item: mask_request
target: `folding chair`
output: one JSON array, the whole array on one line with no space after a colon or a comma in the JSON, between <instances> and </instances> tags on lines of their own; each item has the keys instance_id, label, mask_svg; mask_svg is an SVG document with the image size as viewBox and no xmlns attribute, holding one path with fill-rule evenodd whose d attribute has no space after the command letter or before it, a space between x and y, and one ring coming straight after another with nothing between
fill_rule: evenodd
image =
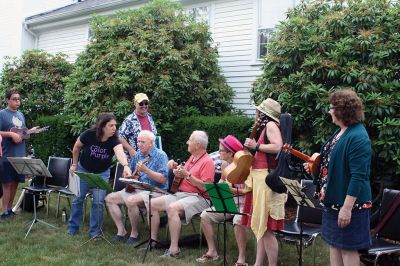
<instances>
[{"instance_id":1,"label":"folding chair","mask_svg":"<svg viewBox=\"0 0 400 266\"><path fill-rule=\"evenodd\" d=\"M51 193L57 193L57 203L56 218L58 217L60 206L60 198L63 196L67 198L69 204L70 210L71 208L70 197L75 196L68 188L69 175L69 171L71 163L71 158L53 157L49 157L48 164L47 168L52 175L52 178L48 180L47 184L50 188L47 194L47 202L48 200L47 209L47 214L48 216L50 203Z\"/></svg>"},{"instance_id":2,"label":"folding chair","mask_svg":"<svg viewBox=\"0 0 400 266\"><path fill-rule=\"evenodd\" d=\"M398 227L400 223L400 210L399 206L400 196L400 191L398 190L384 189L382 199L379 210L379 216L378 227L382 228L372 236L372 246L368 249L360 252L360 260L367 265L400 265L400 231ZM395 256L397 263L389 256Z\"/></svg>"},{"instance_id":3,"label":"folding chair","mask_svg":"<svg viewBox=\"0 0 400 266\"><path fill-rule=\"evenodd\" d=\"M302 207L298 206L297 213L295 221L286 221L284 229L276 232L277 237L283 240L288 243L295 244L300 257L300 242L302 242L303 247L307 247L312 245L313 262L315 266L315 239L321 232L322 212L322 208L318 207L318 203L314 202L316 208L306 207ZM315 186L312 180L301 180L301 185L304 187L302 191L309 197L307 198L312 198L315 192ZM301 225L303 227L303 231L301 235ZM302 241L299 240L302 238Z\"/></svg>"}]
</instances>

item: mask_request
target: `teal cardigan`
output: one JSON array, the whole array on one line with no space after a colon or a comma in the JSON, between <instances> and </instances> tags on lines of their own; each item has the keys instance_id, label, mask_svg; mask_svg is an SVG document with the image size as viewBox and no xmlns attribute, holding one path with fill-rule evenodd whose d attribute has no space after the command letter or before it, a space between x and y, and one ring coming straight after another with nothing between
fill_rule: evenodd
<instances>
[{"instance_id":1,"label":"teal cardigan","mask_svg":"<svg viewBox=\"0 0 400 266\"><path fill-rule=\"evenodd\" d=\"M372 152L370 139L364 126L360 122L347 128L346 130L336 143L331 153L328 168L328 173L326 193L323 203L327 206L334 204L343 205L346 195L357 197L356 204L361 204L371 200L370 174L371 156ZM331 136L330 140L339 133L339 129Z\"/></svg>"}]
</instances>

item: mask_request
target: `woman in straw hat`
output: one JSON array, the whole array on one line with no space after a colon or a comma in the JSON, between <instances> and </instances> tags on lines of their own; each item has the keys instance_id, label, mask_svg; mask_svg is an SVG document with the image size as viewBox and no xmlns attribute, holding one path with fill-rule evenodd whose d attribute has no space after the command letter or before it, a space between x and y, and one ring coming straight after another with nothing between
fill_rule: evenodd
<instances>
[{"instance_id":1,"label":"woman in straw hat","mask_svg":"<svg viewBox=\"0 0 400 266\"><path fill-rule=\"evenodd\" d=\"M281 112L281 107L279 103L269 97L256 107L256 120L260 120L264 122L265 126L262 130L258 140L247 138L245 142L245 146L255 151L254 159L250 173L245 183L247 189L252 191L252 201L249 200L251 193L247 193L244 212L252 211L251 218L243 218L241 222L249 224L257 239L257 252L255 265L259 266L264 265L265 254L267 255L269 265L277 265L278 251L278 243L273 231L284 229L284 204L286 195L273 192L265 183L265 179L270 169L274 169L277 163L275 157L282 147L282 138L279 126L279 119ZM252 202L252 206L249 206L248 202ZM241 265L239 260L236 265Z\"/></svg>"}]
</instances>

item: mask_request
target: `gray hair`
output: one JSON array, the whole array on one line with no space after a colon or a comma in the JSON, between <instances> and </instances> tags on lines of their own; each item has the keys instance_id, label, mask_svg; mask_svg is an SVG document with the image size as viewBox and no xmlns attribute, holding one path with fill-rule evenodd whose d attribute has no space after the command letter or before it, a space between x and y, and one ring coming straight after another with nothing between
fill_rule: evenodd
<instances>
[{"instance_id":1,"label":"gray hair","mask_svg":"<svg viewBox=\"0 0 400 266\"><path fill-rule=\"evenodd\" d=\"M148 138L153 142L151 143L155 143L156 137L153 132L152 132L148 130L142 130L138 135L138 137L141 136Z\"/></svg>"},{"instance_id":2,"label":"gray hair","mask_svg":"<svg viewBox=\"0 0 400 266\"><path fill-rule=\"evenodd\" d=\"M194 139L196 143L200 144L204 149L207 149L208 143L208 136L206 132L204 131L198 130L196 130L192 132L193 139Z\"/></svg>"}]
</instances>

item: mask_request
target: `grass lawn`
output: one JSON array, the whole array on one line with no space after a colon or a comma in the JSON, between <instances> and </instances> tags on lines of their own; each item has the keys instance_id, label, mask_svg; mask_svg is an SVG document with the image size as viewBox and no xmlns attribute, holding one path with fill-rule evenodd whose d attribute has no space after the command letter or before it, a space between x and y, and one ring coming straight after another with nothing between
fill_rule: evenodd
<instances>
[{"instance_id":1,"label":"grass lawn","mask_svg":"<svg viewBox=\"0 0 400 266\"><path fill-rule=\"evenodd\" d=\"M122 243L110 245L103 241L92 241L83 246L82 245L88 238L88 216L78 236L70 236L66 234L66 224L62 223L61 217L55 219L55 206L50 206L50 217L46 217L45 208L38 209L38 218L55 225L59 228L53 229L40 223L34 225L27 239L24 239L28 223L33 217L33 213L22 212L10 221L0 221L0 265L137 265L141 264L144 252ZM163 254L164 249L157 249L148 253L144 265L169 265L173 264L176 266L201 265L194 260L206 251L206 247L201 248L197 247L182 247L182 256L178 259L163 259L158 257ZM282 242L279 248L279 265L297 265L297 256L296 247ZM315 246L316 265L329 265L329 253L327 245L319 238ZM236 262L237 250L236 244L233 234L232 226L228 224L227 257L229 266ZM247 251L248 262L251 266L255 259L255 239L252 233L248 231ZM111 241L116 231L110 216L105 213L104 222L104 236ZM312 250L310 246L304 250L303 259L303 265L313 265ZM192 226L183 226L181 236L194 234ZM148 236L146 224L142 224L140 229L142 240ZM66 206L68 215L70 212L67 201L63 199L61 203L61 209ZM222 244L222 226L220 232L220 255L223 255ZM160 228L160 239L165 238L165 228ZM223 265L223 259L206 265ZM56 202L55 193L52 197L52 205ZM199 227L199 220L195 219L195 225ZM17 194L15 201L19 198Z\"/></svg>"}]
</instances>

